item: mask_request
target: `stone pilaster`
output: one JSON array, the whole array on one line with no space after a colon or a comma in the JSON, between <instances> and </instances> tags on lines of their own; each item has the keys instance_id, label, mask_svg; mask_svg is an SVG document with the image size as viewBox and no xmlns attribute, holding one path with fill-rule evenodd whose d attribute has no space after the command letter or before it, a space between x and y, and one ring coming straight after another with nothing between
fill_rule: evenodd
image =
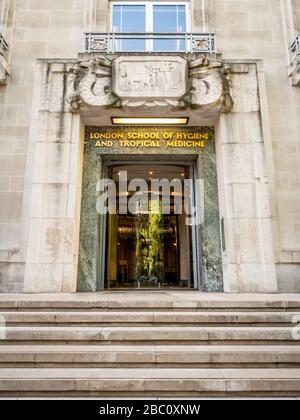
<instances>
[{"instance_id":1,"label":"stone pilaster","mask_svg":"<svg viewBox=\"0 0 300 420\"><path fill-rule=\"evenodd\" d=\"M40 97L35 99L35 109L34 113L36 117L31 128L31 144L27 167L32 168L29 181L30 187L30 197L27 208L27 218L28 230L24 290L29 293L46 292L72 292L76 290L80 203L81 187L81 172L83 143L80 138L81 132L80 114L73 114L69 109L66 98L72 85L73 77L71 70L71 63L66 62L62 63L57 61L48 63L41 61L38 65L36 80L41 84Z\"/></svg>"},{"instance_id":2,"label":"stone pilaster","mask_svg":"<svg viewBox=\"0 0 300 420\"><path fill-rule=\"evenodd\" d=\"M277 287L272 232L272 225L269 192L269 182L265 157L264 141L262 127L260 102L258 92L257 68L255 64L232 64L232 93L234 105L231 113L221 114L217 131L217 150L219 189L221 206L220 210L221 216L224 220L224 229L225 239L223 256L224 288L226 292L240 293L261 292L277 292Z\"/></svg>"}]
</instances>

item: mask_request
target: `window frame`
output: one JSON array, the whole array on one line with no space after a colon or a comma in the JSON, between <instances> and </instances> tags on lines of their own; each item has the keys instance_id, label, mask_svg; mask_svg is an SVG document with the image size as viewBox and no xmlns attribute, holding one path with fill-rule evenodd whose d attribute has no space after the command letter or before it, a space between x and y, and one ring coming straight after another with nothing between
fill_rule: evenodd
<instances>
[{"instance_id":1,"label":"window frame","mask_svg":"<svg viewBox=\"0 0 300 420\"><path fill-rule=\"evenodd\" d=\"M186 31L181 33L189 33L191 29L191 24L190 1L173 1L169 2L165 1L164 2L156 1L112 1L110 4L110 32L115 33L113 29L113 21L114 17L113 12L113 6L129 6L133 5L138 6L145 6L146 22L146 29L145 34L153 34L153 25L154 21L153 17L154 13L153 12L154 6L162 6L166 5L170 6L174 5L179 6L185 6L186 22ZM153 47L154 45L154 39L145 39L145 52L155 52ZM188 41L185 42L189 45L191 43Z\"/></svg>"},{"instance_id":2,"label":"window frame","mask_svg":"<svg viewBox=\"0 0 300 420\"><path fill-rule=\"evenodd\" d=\"M124 6L128 5L145 6L146 12L146 29L145 33L153 33L153 6L166 5L172 5L185 6L186 18L186 32L190 32L191 28L190 1L177 1L170 2L150 1L152 2L144 1L112 1L110 4L110 32L114 33L113 26L113 8L116 4L116 6Z\"/></svg>"}]
</instances>

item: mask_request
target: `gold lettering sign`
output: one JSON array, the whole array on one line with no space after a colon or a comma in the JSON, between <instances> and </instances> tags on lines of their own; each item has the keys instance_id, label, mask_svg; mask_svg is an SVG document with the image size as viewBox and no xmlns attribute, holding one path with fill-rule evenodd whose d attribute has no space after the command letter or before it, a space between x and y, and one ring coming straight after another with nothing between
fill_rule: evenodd
<instances>
[{"instance_id":1,"label":"gold lettering sign","mask_svg":"<svg viewBox=\"0 0 300 420\"><path fill-rule=\"evenodd\" d=\"M168 149L185 148L192 149L205 148L206 144L209 139L209 132L193 131L179 131L173 130L167 131L148 131L144 129L140 130L130 130L128 129L123 131L90 131L89 136L90 140L95 141L95 148L108 148L119 147L123 149L130 148L158 148L165 147Z\"/></svg>"}]
</instances>

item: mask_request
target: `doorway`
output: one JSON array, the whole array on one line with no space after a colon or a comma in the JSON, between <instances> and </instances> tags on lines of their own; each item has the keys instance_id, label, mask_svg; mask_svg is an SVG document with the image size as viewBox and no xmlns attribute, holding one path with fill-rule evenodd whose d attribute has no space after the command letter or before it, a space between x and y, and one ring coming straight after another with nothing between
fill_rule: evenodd
<instances>
[{"instance_id":1,"label":"doorway","mask_svg":"<svg viewBox=\"0 0 300 420\"><path fill-rule=\"evenodd\" d=\"M169 164L157 164L153 163L112 164L107 166L107 176L113 181L116 188L115 212L108 212L106 226L106 264L105 289L191 289L198 288L200 282L198 269L199 257L196 253L198 237L188 214L190 209L193 205L193 186L190 180L193 176L193 165Z\"/></svg>"},{"instance_id":2,"label":"doorway","mask_svg":"<svg viewBox=\"0 0 300 420\"><path fill-rule=\"evenodd\" d=\"M187 290L192 289L208 292L223 292L221 230L219 209L214 130L209 127L175 127L171 128L121 127L87 127L84 149L79 252L77 289L81 292L92 292L113 289L138 290L138 287L152 290L160 288ZM181 216L175 212L163 214L158 239L163 240L163 258L155 261L156 270L159 263L165 267L161 279L157 278L159 274L147 271L139 280L137 267L133 271L132 258L136 249L133 239L138 217L135 212L116 212L111 216L106 212L104 196L105 187L102 182L112 181L113 175L118 182L118 173L126 169L129 180L136 177L144 179L148 184L143 188L148 191L143 197L149 196L148 213L151 209L150 204L153 197L148 193L151 188L150 178L180 178L182 186L188 180L193 184L187 201L194 207L197 219L187 223L188 216L184 213L185 223L181 222ZM165 133L171 132L180 138L185 132L196 137L204 133L207 139L204 147L187 147L179 144L168 147L167 140L163 139ZM130 133L148 133L157 132L161 139L159 148L142 145L137 146L124 144L123 140L128 140ZM110 146L98 146L99 141L91 140L91 133L98 133L106 138L117 132L123 141L114 140ZM132 198L132 192L125 188L123 195L116 196L115 201ZM128 241L132 251L131 255L122 255L118 248L127 250L124 242ZM175 202L175 196L172 191L165 195ZM183 235L183 225L189 230L189 235ZM161 195L156 201L156 206L160 208ZM140 251L149 252L140 244ZM152 238L143 237L144 244ZM177 244L173 249L172 254L170 250L171 244ZM142 221L147 215L142 215L138 218ZM155 199L151 206L155 208ZM184 246L184 237L188 246ZM225 247L225 234L223 234Z\"/></svg>"}]
</instances>

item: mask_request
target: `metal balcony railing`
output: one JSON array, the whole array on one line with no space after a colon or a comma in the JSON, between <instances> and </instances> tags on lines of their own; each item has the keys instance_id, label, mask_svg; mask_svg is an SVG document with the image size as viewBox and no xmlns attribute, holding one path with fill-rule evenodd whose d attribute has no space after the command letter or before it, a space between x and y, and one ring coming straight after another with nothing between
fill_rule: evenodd
<instances>
[{"instance_id":1,"label":"metal balcony railing","mask_svg":"<svg viewBox=\"0 0 300 420\"><path fill-rule=\"evenodd\" d=\"M4 56L7 60L8 58L9 47L8 44L1 33L0 34L0 54Z\"/></svg>"},{"instance_id":2,"label":"metal balcony railing","mask_svg":"<svg viewBox=\"0 0 300 420\"><path fill-rule=\"evenodd\" d=\"M299 32L295 40L291 46L290 49L291 59L291 63L294 60L297 55L300 55L300 34Z\"/></svg>"},{"instance_id":3,"label":"metal balcony railing","mask_svg":"<svg viewBox=\"0 0 300 420\"><path fill-rule=\"evenodd\" d=\"M135 53L139 52L148 53L157 53L161 52L174 53L178 52L187 53L216 53L216 38L214 33L115 33L85 33L85 48L86 52L109 53L115 53L126 52Z\"/></svg>"}]
</instances>

